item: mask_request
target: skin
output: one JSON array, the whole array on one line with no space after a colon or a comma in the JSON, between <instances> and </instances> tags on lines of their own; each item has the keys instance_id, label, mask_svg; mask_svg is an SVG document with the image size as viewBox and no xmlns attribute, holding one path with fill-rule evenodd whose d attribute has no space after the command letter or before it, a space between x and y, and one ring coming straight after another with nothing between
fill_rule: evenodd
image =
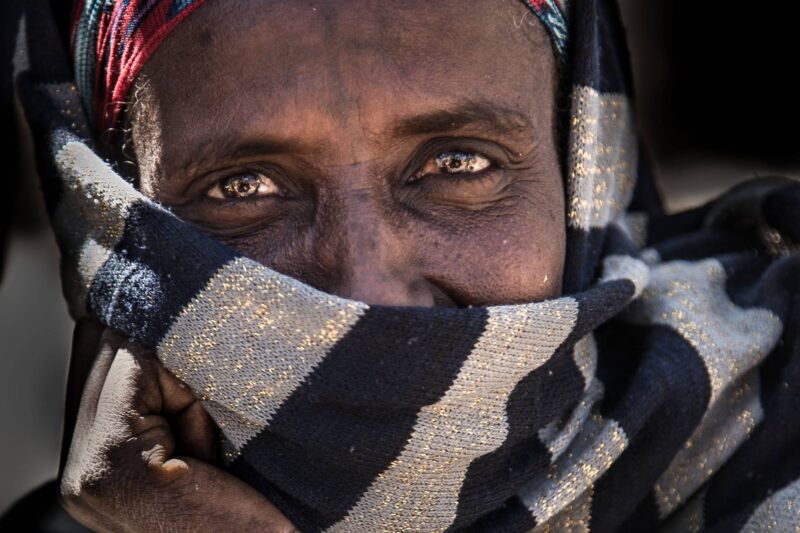
<instances>
[{"instance_id":1,"label":"skin","mask_svg":"<svg viewBox=\"0 0 800 533\"><path fill-rule=\"evenodd\" d=\"M382 2L377 0L247 1L207 2L181 23L144 66L137 79L130 119L140 190L241 253L325 291L372 304L427 306L489 305L542 300L559 295L565 250L564 192L555 135L557 63L544 27L519 0L472 2L461 0ZM64 504L76 518L98 530L213 529L213 524L245 530L290 531L294 528L265 498L212 465L216 456L214 425L188 390L158 364L155 358L95 324L81 324L76 332L74 361L101 361L76 365L72 382L86 381L75 439L61 479ZM117 418L96 415L108 405Z\"/></svg>"}]
</instances>

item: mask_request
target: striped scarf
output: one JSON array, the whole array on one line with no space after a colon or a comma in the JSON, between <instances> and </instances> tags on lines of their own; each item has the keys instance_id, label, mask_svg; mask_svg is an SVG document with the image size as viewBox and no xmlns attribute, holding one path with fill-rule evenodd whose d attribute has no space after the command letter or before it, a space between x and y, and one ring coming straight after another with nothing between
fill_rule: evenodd
<instances>
[{"instance_id":1,"label":"striped scarf","mask_svg":"<svg viewBox=\"0 0 800 533\"><path fill-rule=\"evenodd\" d=\"M377 307L327 294L244 257L188 225L132 187L95 151L96 132L115 120L105 107L122 94L117 76L131 69L107 53L104 67L71 62L72 51L116 49L114 43L79 33L70 52L59 38L47 0L29 0L25 22L27 46L16 82L33 135L38 168L62 256L65 294L74 318L90 315L152 351L198 395L225 435L226 468L258 489L303 531L745 531L788 530L800 523L800 304L800 186L782 178L758 180L740 187L709 204L679 215L664 216L655 204L651 179L635 133L627 53L616 7L603 0L571 0L567 19L559 2L526 1L548 27L571 80L566 170L568 248L563 296L535 303L463 308ZM113 20L117 2L93 2L108 34L136 35ZM192 2L129 2L149 8L162 3L161 24ZM79 16L94 16L90 5Z\"/></svg>"}]
</instances>

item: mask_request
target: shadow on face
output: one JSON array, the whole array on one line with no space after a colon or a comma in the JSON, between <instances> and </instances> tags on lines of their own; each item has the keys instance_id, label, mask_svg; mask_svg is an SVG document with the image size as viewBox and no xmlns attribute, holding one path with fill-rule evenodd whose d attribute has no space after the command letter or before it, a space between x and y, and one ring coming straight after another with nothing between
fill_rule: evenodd
<instances>
[{"instance_id":1,"label":"shadow on face","mask_svg":"<svg viewBox=\"0 0 800 533\"><path fill-rule=\"evenodd\" d=\"M175 213L246 256L325 291L372 304L399 305L482 305L535 301L554 296L560 291L565 249L564 191L555 138L556 61L544 25L518 0L475 2L452 0L389 3L376 0L264 1L206 2L175 29L146 64L137 79L130 118L140 186L145 194L171 207Z\"/></svg>"}]
</instances>

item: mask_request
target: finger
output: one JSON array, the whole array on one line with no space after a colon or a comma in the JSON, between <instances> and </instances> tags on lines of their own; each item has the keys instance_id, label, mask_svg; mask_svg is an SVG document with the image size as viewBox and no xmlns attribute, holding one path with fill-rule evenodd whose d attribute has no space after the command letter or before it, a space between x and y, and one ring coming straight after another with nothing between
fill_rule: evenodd
<instances>
[{"instance_id":1,"label":"finger","mask_svg":"<svg viewBox=\"0 0 800 533\"><path fill-rule=\"evenodd\" d=\"M144 468L142 475L147 476L151 475L153 470L165 469L169 471L172 467L179 466L180 461L174 462L170 462L175 452L175 441L169 423L162 417L152 417L159 420L151 420L151 426L146 431L136 437L138 441L135 445L136 452L139 456L134 459L140 459Z\"/></svg>"},{"instance_id":2,"label":"finger","mask_svg":"<svg viewBox=\"0 0 800 533\"><path fill-rule=\"evenodd\" d=\"M159 363L148 351L135 344L125 340L117 352L106 377L103 394L100 401L106 409L114 413L122 413L121 427L115 428L121 439L117 447L117 460L123 464L139 465L143 472L150 466L161 464L175 452L175 441L170 423L163 410L164 403L159 380Z\"/></svg>"},{"instance_id":3,"label":"finger","mask_svg":"<svg viewBox=\"0 0 800 533\"><path fill-rule=\"evenodd\" d=\"M131 405L129 439L119 450L120 461L138 461L148 469L164 469L181 468L182 462L169 460L179 446L181 452L208 461L215 459L215 426L188 388L168 372L152 353L133 343L125 342L118 352L119 363L115 362L115 368L119 365L121 377L116 378L113 370L109 371L105 386L111 387L110 398L102 401L111 404L118 402L124 405L130 397L119 383L133 376L136 392Z\"/></svg>"},{"instance_id":4,"label":"finger","mask_svg":"<svg viewBox=\"0 0 800 533\"><path fill-rule=\"evenodd\" d=\"M185 410L197 401L197 399L188 386L177 378L158 361L156 359L156 366L160 389L161 389L164 403L163 408L164 412L170 414L176 414Z\"/></svg>"},{"instance_id":5,"label":"finger","mask_svg":"<svg viewBox=\"0 0 800 533\"><path fill-rule=\"evenodd\" d=\"M212 463L217 462L218 456L218 444L219 434L215 423L199 401L195 400L190 406L173 418L173 425L176 442L176 453L187 455Z\"/></svg>"},{"instance_id":6,"label":"finger","mask_svg":"<svg viewBox=\"0 0 800 533\"><path fill-rule=\"evenodd\" d=\"M116 431L119 441L115 443L110 442L110 436L104 440L115 461L132 466L138 465L142 470L174 466L168 459L177 451L173 425L183 428L182 447L190 454L202 459L213 459L215 437L213 424L187 387L167 372L156 358L151 353L134 343L124 341L117 351L105 378L102 394L98 401L102 407L101 416L97 416L92 431L98 436ZM115 414L123 417L114 419Z\"/></svg>"},{"instance_id":7,"label":"finger","mask_svg":"<svg viewBox=\"0 0 800 533\"><path fill-rule=\"evenodd\" d=\"M216 425L199 400L191 391L188 386L179 380L161 364L156 362L163 401L163 409L165 413L171 415L177 446L178 453L191 456L213 463L217 457L217 450L218 434Z\"/></svg>"}]
</instances>

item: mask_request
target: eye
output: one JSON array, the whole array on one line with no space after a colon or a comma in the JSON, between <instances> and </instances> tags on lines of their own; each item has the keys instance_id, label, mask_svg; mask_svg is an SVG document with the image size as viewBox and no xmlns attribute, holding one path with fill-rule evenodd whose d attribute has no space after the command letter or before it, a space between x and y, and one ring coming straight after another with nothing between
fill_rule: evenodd
<instances>
[{"instance_id":1,"label":"eye","mask_svg":"<svg viewBox=\"0 0 800 533\"><path fill-rule=\"evenodd\" d=\"M444 174L475 174L492 166L493 162L488 158L476 152L462 151L448 151L438 154L436 157L428 159L420 170L416 172L410 181L415 181L427 175Z\"/></svg>"},{"instance_id":2,"label":"eye","mask_svg":"<svg viewBox=\"0 0 800 533\"><path fill-rule=\"evenodd\" d=\"M206 195L211 198L220 199L239 199L255 197L275 196L280 195L282 191L272 179L260 172L254 171L249 171L223 178L218 181L207 191Z\"/></svg>"}]
</instances>

